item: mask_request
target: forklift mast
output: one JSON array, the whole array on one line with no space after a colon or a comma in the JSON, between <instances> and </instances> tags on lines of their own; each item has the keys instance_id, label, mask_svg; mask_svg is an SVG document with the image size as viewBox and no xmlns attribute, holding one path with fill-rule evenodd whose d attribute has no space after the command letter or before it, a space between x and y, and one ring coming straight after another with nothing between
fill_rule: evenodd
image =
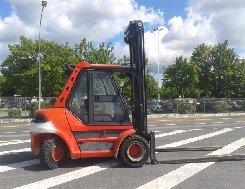
<instances>
[{"instance_id":1,"label":"forklift mast","mask_svg":"<svg viewBox=\"0 0 245 189\"><path fill-rule=\"evenodd\" d=\"M130 66L132 75L131 80L132 78L132 98L133 102L132 109L132 123L134 126L138 134L142 136L147 136L148 134L147 123L147 106L146 99L147 101L146 94L145 64L144 39L144 31L143 22L139 20L135 20L137 21L131 21L128 26L125 32L124 41L125 43L129 45L130 55Z\"/></svg>"}]
</instances>

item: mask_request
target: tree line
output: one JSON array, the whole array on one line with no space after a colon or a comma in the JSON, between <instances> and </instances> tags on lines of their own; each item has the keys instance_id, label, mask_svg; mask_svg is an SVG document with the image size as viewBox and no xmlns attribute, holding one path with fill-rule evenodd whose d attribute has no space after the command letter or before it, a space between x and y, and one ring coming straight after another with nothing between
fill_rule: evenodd
<instances>
[{"instance_id":1,"label":"tree line","mask_svg":"<svg viewBox=\"0 0 245 189\"><path fill-rule=\"evenodd\" d=\"M96 45L84 38L79 43L72 46L68 44L59 44L53 41L47 40L40 40L41 52L41 64L42 86L42 96L50 97L54 97L58 95L66 80L67 76L65 71L68 64L75 64L80 60L85 60L91 63L95 63L106 64L110 63L124 65L129 65L129 58L124 55L123 58L117 59L114 55L114 48L111 43L107 43L103 42ZM0 75L0 96L12 96L17 94L23 96L38 96L38 63L37 59L38 55L38 41L32 40L21 35L19 44L8 45L10 53L0 65L2 75ZM150 98L156 98L158 89L156 80L151 76L148 68L147 75L147 90ZM120 81L119 84L126 96L129 97L129 84L128 86L129 79L122 76L117 76L116 80ZM146 65L148 61L146 57Z\"/></svg>"},{"instance_id":2,"label":"tree line","mask_svg":"<svg viewBox=\"0 0 245 189\"><path fill-rule=\"evenodd\" d=\"M245 98L245 60L239 58L234 49L230 48L227 41L212 46L211 45L201 44L194 48L192 55L189 59L185 57L181 56L176 58L174 63L166 68L163 73L163 82L161 90L161 96L165 98L186 97L198 98L209 97L221 98L225 97L238 98Z\"/></svg>"},{"instance_id":3,"label":"tree line","mask_svg":"<svg viewBox=\"0 0 245 189\"><path fill-rule=\"evenodd\" d=\"M159 91L162 99L172 99L178 97L189 97L193 98L204 97L213 97L220 98L224 97L245 98L245 60L239 58L234 49L230 48L227 41L212 46L204 44L198 45L194 50L191 57L187 58L182 56L176 58L174 62L163 70L163 75L162 86L160 89L156 80L150 73L150 65L149 60L145 57L147 67L146 80L148 99L156 98ZM42 74L42 96L57 96L64 84L67 78L65 71L68 64L74 64L80 60L86 60L92 63L97 63L106 64L110 63L122 65L129 65L129 57L125 56L119 59L115 57L113 44L103 42L96 45L84 38L79 43L74 45L64 44L59 44L53 41L47 40L41 40L40 44L42 52L41 53L42 62L41 66ZM0 96L12 96L16 94L23 96L38 96L38 41L29 39L22 35L18 44L9 45L10 54L6 58L0 65L2 75L0 75ZM129 79L121 75L117 75L116 80L121 89L122 93L129 98L130 90Z\"/></svg>"}]
</instances>

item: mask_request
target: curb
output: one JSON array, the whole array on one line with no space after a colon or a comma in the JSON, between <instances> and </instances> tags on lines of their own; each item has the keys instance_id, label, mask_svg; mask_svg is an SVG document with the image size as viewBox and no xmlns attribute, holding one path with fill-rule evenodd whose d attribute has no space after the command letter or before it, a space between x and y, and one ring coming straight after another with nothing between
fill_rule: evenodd
<instances>
[{"instance_id":1,"label":"curb","mask_svg":"<svg viewBox=\"0 0 245 189\"><path fill-rule=\"evenodd\" d=\"M240 112L242 113L219 113L213 114L215 113L205 114L155 114L149 115L146 117L151 118L194 118L198 117L196 118L212 117L221 117L230 116L228 117L244 116L245 114L245 112Z\"/></svg>"},{"instance_id":2,"label":"curb","mask_svg":"<svg viewBox=\"0 0 245 189\"><path fill-rule=\"evenodd\" d=\"M147 118L183 118L181 119L188 118L197 118L214 117L223 117L227 116L232 117L241 116L245 116L245 112L240 112L242 113L227 113L205 114L152 114L147 116ZM29 123L33 120L29 118L21 119L13 119L7 118L9 119L4 118L6 119L0 119L0 124L17 123Z\"/></svg>"},{"instance_id":3,"label":"curb","mask_svg":"<svg viewBox=\"0 0 245 189\"><path fill-rule=\"evenodd\" d=\"M0 119L0 124L16 123L29 123L33 120L29 118L28 119L24 118L26 119Z\"/></svg>"}]
</instances>

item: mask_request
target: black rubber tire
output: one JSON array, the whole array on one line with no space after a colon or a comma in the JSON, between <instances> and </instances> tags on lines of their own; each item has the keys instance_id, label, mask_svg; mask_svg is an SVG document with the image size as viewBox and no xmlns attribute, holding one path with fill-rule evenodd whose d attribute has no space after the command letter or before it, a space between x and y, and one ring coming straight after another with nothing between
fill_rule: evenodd
<instances>
[{"instance_id":1,"label":"black rubber tire","mask_svg":"<svg viewBox=\"0 0 245 189\"><path fill-rule=\"evenodd\" d=\"M149 148L150 148L149 144L143 137L136 135L132 135L124 140L121 145L119 153L119 158L122 162L131 167L140 167L144 165L147 161L149 157ZM129 156L127 152L128 152L128 148L134 143L140 143L144 148L144 152L142 157L143 158L138 161L132 161Z\"/></svg>"},{"instance_id":2,"label":"black rubber tire","mask_svg":"<svg viewBox=\"0 0 245 189\"><path fill-rule=\"evenodd\" d=\"M41 146L39 155L41 164L45 167L51 169L55 169L59 167L62 164L66 162L68 156L67 155L67 147L63 144L62 140L61 142L58 138L51 138L44 141L43 142ZM63 156L59 161L57 161L53 160L52 155L52 150L56 145L60 145L64 147Z\"/></svg>"}]
</instances>

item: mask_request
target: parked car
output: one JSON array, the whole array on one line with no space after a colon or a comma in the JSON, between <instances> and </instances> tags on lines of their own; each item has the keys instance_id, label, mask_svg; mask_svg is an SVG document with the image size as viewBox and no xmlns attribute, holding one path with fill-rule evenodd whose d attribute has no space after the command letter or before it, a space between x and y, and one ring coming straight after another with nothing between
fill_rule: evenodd
<instances>
[{"instance_id":1,"label":"parked car","mask_svg":"<svg viewBox=\"0 0 245 189\"><path fill-rule=\"evenodd\" d=\"M175 111L174 108L172 100L163 100L165 101L161 101L160 104L162 107L163 112L166 113L171 113Z\"/></svg>"},{"instance_id":2,"label":"parked car","mask_svg":"<svg viewBox=\"0 0 245 189\"><path fill-rule=\"evenodd\" d=\"M245 111L245 100L236 100L236 103L238 107L239 111Z\"/></svg>"},{"instance_id":3,"label":"parked car","mask_svg":"<svg viewBox=\"0 0 245 189\"><path fill-rule=\"evenodd\" d=\"M154 101L148 101L147 104L147 109L148 113L162 113L163 111L162 106L158 103Z\"/></svg>"},{"instance_id":4,"label":"parked car","mask_svg":"<svg viewBox=\"0 0 245 189\"><path fill-rule=\"evenodd\" d=\"M17 96L18 97L13 97L9 98L8 103L8 108L21 108L21 103L22 105L21 101L21 97Z\"/></svg>"},{"instance_id":5,"label":"parked car","mask_svg":"<svg viewBox=\"0 0 245 189\"><path fill-rule=\"evenodd\" d=\"M227 104L228 102L228 110L231 111L237 111L238 110L238 106L236 102L237 101L232 100L228 100Z\"/></svg>"}]
</instances>

